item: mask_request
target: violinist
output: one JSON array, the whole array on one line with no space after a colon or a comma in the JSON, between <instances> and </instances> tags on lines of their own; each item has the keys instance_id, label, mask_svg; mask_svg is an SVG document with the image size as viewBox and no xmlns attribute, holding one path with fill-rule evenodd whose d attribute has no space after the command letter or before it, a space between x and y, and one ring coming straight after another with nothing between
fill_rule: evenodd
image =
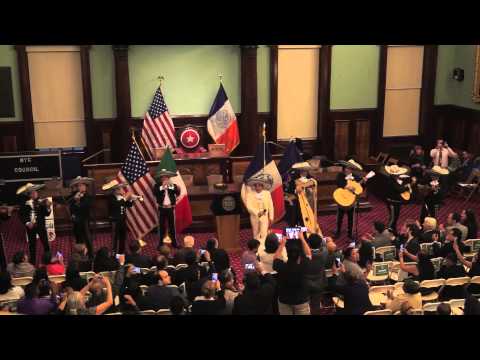
<instances>
[{"instance_id":1,"label":"violinist","mask_svg":"<svg viewBox=\"0 0 480 360\"><path fill-rule=\"evenodd\" d=\"M73 191L69 198L67 200L69 204L70 213L73 226L73 232L75 237L76 243L83 243L87 248L89 257L93 256L94 252L91 233L89 224L90 220L90 210L93 203L93 196L89 195L87 191L89 185L93 183L94 179L86 177L81 177L79 176L70 182L70 186Z\"/></svg>"},{"instance_id":2,"label":"violinist","mask_svg":"<svg viewBox=\"0 0 480 360\"><path fill-rule=\"evenodd\" d=\"M17 190L17 195L27 196L20 208L20 216L26 228L29 246L30 259L33 264L36 264L36 241L38 236L43 246L45 252L51 251L50 250L45 218L50 215L52 203L47 199L39 199L38 190L44 187L46 185L35 185L31 183L28 183Z\"/></svg>"}]
</instances>

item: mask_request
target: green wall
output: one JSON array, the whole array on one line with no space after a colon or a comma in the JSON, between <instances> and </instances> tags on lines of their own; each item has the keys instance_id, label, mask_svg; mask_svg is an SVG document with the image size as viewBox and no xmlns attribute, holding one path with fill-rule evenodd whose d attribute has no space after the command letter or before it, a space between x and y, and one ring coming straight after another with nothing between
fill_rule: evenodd
<instances>
[{"instance_id":1,"label":"green wall","mask_svg":"<svg viewBox=\"0 0 480 360\"><path fill-rule=\"evenodd\" d=\"M435 104L450 104L473 109L480 110L480 103L474 103L472 99L474 75L475 57L475 45L439 45L439 51L437 73ZM458 67L464 69L465 73L465 79L460 83L452 78L453 73L453 69Z\"/></svg>"},{"instance_id":2,"label":"green wall","mask_svg":"<svg viewBox=\"0 0 480 360\"><path fill-rule=\"evenodd\" d=\"M378 83L379 45L334 45L332 49L331 90L331 109L375 108L377 104Z\"/></svg>"},{"instance_id":3,"label":"green wall","mask_svg":"<svg viewBox=\"0 0 480 360\"><path fill-rule=\"evenodd\" d=\"M257 74L258 108L258 112L270 112L270 71L270 47L265 45L260 45L257 51Z\"/></svg>"},{"instance_id":4,"label":"green wall","mask_svg":"<svg viewBox=\"0 0 480 360\"><path fill-rule=\"evenodd\" d=\"M115 83L113 50L111 45L92 45L90 53L90 61L91 77L92 91L93 113L94 118L111 118L116 116Z\"/></svg>"},{"instance_id":5,"label":"green wall","mask_svg":"<svg viewBox=\"0 0 480 360\"><path fill-rule=\"evenodd\" d=\"M240 47L236 45L221 46L213 45L166 46L154 45L137 45L129 47L129 61L131 93L132 117L142 117L150 105L155 91L158 85L157 76L162 75L166 78L162 87L167 105L171 114L176 115L208 114L219 87L219 81L218 74L223 74L223 83L235 112L241 112L240 86Z\"/></svg>"},{"instance_id":6,"label":"green wall","mask_svg":"<svg viewBox=\"0 0 480 360\"><path fill-rule=\"evenodd\" d=\"M11 118L0 118L0 121L22 121L21 98L20 87L19 80L17 62L17 55L13 45L0 45L0 66L5 67L11 67L12 80L13 86L13 93L14 101L15 117Z\"/></svg>"}]
</instances>

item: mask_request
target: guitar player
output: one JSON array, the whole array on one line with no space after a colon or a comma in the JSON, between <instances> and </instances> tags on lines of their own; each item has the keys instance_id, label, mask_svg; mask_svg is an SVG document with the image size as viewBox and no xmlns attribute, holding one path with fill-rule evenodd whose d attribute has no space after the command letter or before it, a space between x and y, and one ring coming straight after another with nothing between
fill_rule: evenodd
<instances>
[{"instance_id":1,"label":"guitar player","mask_svg":"<svg viewBox=\"0 0 480 360\"><path fill-rule=\"evenodd\" d=\"M359 182L363 179L358 176L354 176L353 170L363 170L358 167L352 162L346 162L342 161L337 164L342 166L342 172L338 173L336 180L337 188L347 189L353 192L355 188L347 186L349 180L353 180ZM336 231L334 235L335 240L339 238L341 234L341 229L345 213L347 214L348 222L348 237L353 240L353 223L354 217L355 205L349 208L345 208L337 205L336 224ZM367 181L365 178L363 180Z\"/></svg>"}]
</instances>

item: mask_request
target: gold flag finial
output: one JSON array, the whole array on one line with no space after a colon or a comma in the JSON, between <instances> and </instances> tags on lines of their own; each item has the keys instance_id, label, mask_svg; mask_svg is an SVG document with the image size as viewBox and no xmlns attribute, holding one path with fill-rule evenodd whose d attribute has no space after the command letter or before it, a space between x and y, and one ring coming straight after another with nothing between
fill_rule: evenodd
<instances>
[{"instance_id":1,"label":"gold flag finial","mask_svg":"<svg viewBox=\"0 0 480 360\"><path fill-rule=\"evenodd\" d=\"M158 76L157 78L159 81L159 87L160 87L162 86L165 79L166 78L162 75Z\"/></svg>"},{"instance_id":2,"label":"gold flag finial","mask_svg":"<svg viewBox=\"0 0 480 360\"><path fill-rule=\"evenodd\" d=\"M220 83L223 83L223 74L219 73L218 76Z\"/></svg>"}]
</instances>

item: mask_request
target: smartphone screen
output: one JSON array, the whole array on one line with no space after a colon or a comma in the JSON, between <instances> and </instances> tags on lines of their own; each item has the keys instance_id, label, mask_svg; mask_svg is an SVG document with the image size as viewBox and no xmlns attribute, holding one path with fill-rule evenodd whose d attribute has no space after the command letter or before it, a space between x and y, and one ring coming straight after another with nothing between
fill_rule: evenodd
<instances>
[{"instance_id":1,"label":"smartphone screen","mask_svg":"<svg viewBox=\"0 0 480 360\"><path fill-rule=\"evenodd\" d=\"M200 252L201 255L204 255L206 251L207 250L201 249Z\"/></svg>"},{"instance_id":2,"label":"smartphone screen","mask_svg":"<svg viewBox=\"0 0 480 360\"><path fill-rule=\"evenodd\" d=\"M140 274L141 273L141 269L139 267L135 267L134 266L133 271L135 274Z\"/></svg>"},{"instance_id":3,"label":"smartphone screen","mask_svg":"<svg viewBox=\"0 0 480 360\"><path fill-rule=\"evenodd\" d=\"M307 232L307 227L301 227L300 230L301 228L301 232Z\"/></svg>"},{"instance_id":4,"label":"smartphone screen","mask_svg":"<svg viewBox=\"0 0 480 360\"><path fill-rule=\"evenodd\" d=\"M278 241L281 241L283 239L283 235L278 233L275 233L278 239Z\"/></svg>"},{"instance_id":5,"label":"smartphone screen","mask_svg":"<svg viewBox=\"0 0 480 360\"><path fill-rule=\"evenodd\" d=\"M56 257L57 255L57 259L58 258L62 257L62 253L61 252L57 252Z\"/></svg>"},{"instance_id":6,"label":"smartphone screen","mask_svg":"<svg viewBox=\"0 0 480 360\"><path fill-rule=\"evenodd\" d=\"M121 256L121 254L116 254L116 259L119 260Z\"/></svg>"},{"instance_id":7,"label":"smartphone screen","mask_svg":"<svg viewBox=\"0 0 480 360\"><path fill-rule=\"evenodd\" d=\"M212 273L212 281L218 281L218 273Z\"/></svg>"},{"instance_id":8,"label":"smartphone screen","mask_svg":"<svg viewBox=\"0 0 480 360\"><path fill-rule=\"evenodd\" d=\"M404 246L402 243L400 246L400 251L404 251Z\"/></svg>"},{"instance_id":9,"label":"smartphone screen","mask_svg":"<svg viewBox=\"0 0 480 360\"><path fill-rule=\"evenodd\" d=\"M338 258L335 258L336 267L340 267L341 263L341 262L340 258L336 257Z\"/></svg>"},{"instance_id":10,"label":"smartphone screen","mask_svg":"<svg viewBox=\"0 0 480 360\"><path fill-rule=\"evenodd\" d=\"M245 270L255 270L255 265L252 263L248 263L250 264L245 264Z\"/></svg>"}]
</instances>

